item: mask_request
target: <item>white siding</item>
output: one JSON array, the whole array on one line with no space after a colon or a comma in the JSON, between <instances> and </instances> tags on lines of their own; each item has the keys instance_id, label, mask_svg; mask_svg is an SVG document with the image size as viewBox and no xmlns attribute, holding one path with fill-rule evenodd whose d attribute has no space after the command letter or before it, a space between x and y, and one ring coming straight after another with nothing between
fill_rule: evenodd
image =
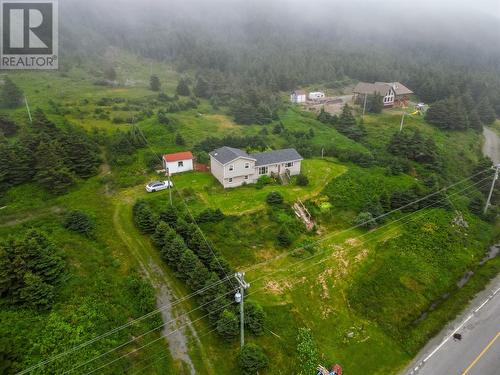
<instances>
[{"instance_id":1,"label":"white siding","mask_svg":"<svg viewBox=\"0 0 500 375\"><path fill-rule=\"evenodd\" d=\"M168 169L169 173L172 174L180 173L193 170L193 160L189 159L185 160L184 160L172 162L168 162L164 161L164 165L165 169Z\"/></svg>"}]
</instances>

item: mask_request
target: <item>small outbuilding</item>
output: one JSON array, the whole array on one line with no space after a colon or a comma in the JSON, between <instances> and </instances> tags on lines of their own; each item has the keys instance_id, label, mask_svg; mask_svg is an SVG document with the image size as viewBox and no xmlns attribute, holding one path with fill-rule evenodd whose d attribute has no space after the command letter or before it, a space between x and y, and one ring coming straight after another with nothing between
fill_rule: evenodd
<instances>
[{"instance_id":1,"label":"small outbuilding","mask_svg":"<svg viewBox=\"0 0 500 375\"><path fill-rule=\"evenodd\" d=\"M194 157L191 151L186 151L184 152L175 153L169 154L165 154L163 157L163 166L166 172L170 174L170 175L174 174L193 170Z\"/></svg>"},{"instance_id":2,"label":"small outbuilding","mask_svg":"<svg viewBox=\"0 0 500 375\"><path fill-rule=\"evenodd\" d=\"M305 91L301 90L296 90L291 93L290 99L292 103L305 103L307 99L307 94Z\"/></svg>"}]
</instances>

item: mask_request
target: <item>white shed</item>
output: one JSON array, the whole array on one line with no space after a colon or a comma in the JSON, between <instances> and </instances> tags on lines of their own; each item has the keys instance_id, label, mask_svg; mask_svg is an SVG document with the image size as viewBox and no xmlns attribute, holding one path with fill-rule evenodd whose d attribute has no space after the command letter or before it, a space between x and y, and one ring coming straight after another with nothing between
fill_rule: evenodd
<instances>
[{"instance_id":1,"label":"white shed","mask_svg":"<svg viewBox=\"0 0 500 375\"><path fill-rule=\"evenodd\" d=\"M194 169L193 162L194 158L192 153L189 151L185 151L187 152L182 152L170 154L163 155L163 164L164 168L168 173L172 174L190 171Z\"/></svg>"},{"instance_id":2,"label":"white shed","mask_svg":"<svg viewBox=\"0 0 500 375\"><path fill-rule=\"evenodd\" d=\"M302 90L296 90L291 93L290 99L292 103L305 103L306 101L306 92Z\"/></svg>"}]
</instances>

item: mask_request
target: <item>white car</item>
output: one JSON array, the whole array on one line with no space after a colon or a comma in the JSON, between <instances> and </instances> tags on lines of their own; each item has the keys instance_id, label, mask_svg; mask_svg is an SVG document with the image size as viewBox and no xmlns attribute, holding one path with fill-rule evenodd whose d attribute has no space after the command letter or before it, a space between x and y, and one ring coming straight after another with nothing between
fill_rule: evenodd
<instances>
[{"instance_id":1,"label":"white car","mask_svg":"<svg viewBox=\"0 0 500 375\"><path fill-rule=\"evenodd\" d=\"M157 182L152 182L147 185L146 186L146 191L150 193L167 189L170 187L173 187L173 183L168 181L155 181Z\"/></svg>"}]
</instances>

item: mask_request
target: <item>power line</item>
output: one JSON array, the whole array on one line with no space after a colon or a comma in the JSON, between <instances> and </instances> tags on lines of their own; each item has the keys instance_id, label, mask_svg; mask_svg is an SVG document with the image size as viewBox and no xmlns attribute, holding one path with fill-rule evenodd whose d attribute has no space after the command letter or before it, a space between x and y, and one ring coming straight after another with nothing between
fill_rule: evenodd
<instances>
[{"instance_id":1,"label":"power line","mask_svg":"<svg viewBox=\"0 0 500 375\"><path fill-rule=\"evenodd\" d=\"M74 371L90 363L111 353L131 343L136 341L141 338L162 328L168 324L173 322L195 311L200 309L205 306L224 297L228 294L232 293L236 291L236 289L227 292L217 298L195 308L181 315L150 330L132 339L113 348L108 351L93 358L88 360L85 362L62 373L64 375ZM165 335L160 337L166 337Z\"/></svg>"},{"instance_id":2,"label":"power line","mask_svg":"<svg viewBox=\"0 0 500 375\"><path fill-rule=\"evenodd\" d=\"M394 223L413 216L429 207L434 205L436 202L435 202L422 208L392 222L386 224L362 235L358 236L358 238L372 234L387 226L393 226L389 231L394 231L399 228L412 221L414 221L429 214L425 212L420 215L400 224L395 227L393 225ZM288 266L275 270L271 273L267 273L259 278L253 280L254 283L282 271L298 265L298 264L311 259L324 253L322 252L309 257ZM147 344L142 347L108 363L105 365L87 374L86 375L96 371L125 357L161 339L161 337ZM329 259L328 257L318 262L306 267L303 267L293 272L288 273L286 277L308 269L317 265ZM380 237L385 236L388 232L382 232L375 237L351 247L356 248L362 245L366 245L367 243L371 242ZM461 190L450 195L451 196L456 195L477 185L478 185L488 178L482 180L472 184ZM252 295L266 287L261 287L246 295L248 296ZM438 201L438 202L448 200L450 196L448 196ZM185 325L169 333L169 335L184 327ZM227 307L229 305L225 305L223 308ZM202 318L195 320L195 322L201 319ZM220 308L215 311L221 310ZM204 316L210 315L208 314Z\"/></svg>"}]
</instances>

